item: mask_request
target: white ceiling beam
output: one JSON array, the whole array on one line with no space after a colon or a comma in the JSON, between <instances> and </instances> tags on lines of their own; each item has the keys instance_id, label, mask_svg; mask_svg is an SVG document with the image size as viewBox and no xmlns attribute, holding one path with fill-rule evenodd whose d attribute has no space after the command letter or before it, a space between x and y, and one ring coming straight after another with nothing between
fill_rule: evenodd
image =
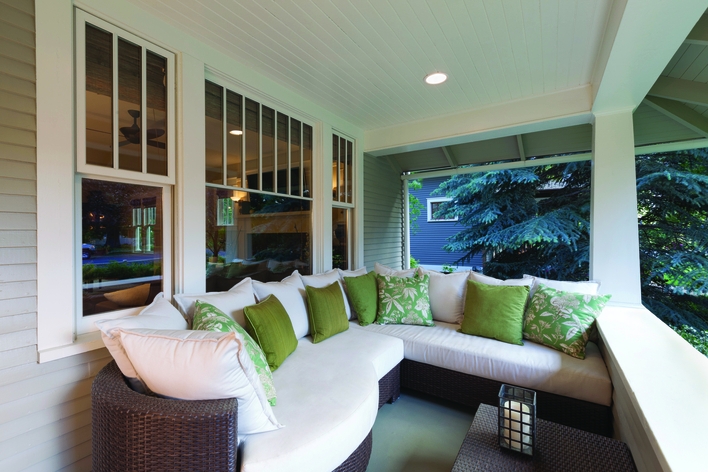
<instances>
[{"instance_id":1,"label":"white ceiling beam","mask_svg":"<svg viewBox=\"0 0 708 472\"><path fill-rule=\"evenodd\" d=\"M708 119L678 101L655 97L648 97L643 101L651 107L692 130L704 137L708 137Z\"/></svg>"},{"instance_id":2,"label":"white ceiling beam","mask_svg":"<svg viewBox=\"0 0 708 472\"><path fill-rule=\"evenodd\" d=\"M591 119L591 89L589 85L543 95L501 103L460 113L366 131L364 135L365 151L374 156L379 156L485 140L551 129L590 123Z\"/></svg>"},{"instance_id":3,"label":"white ceiling beam","mask_svg":"<svg viewBox=\"0 0 708 472\"><path fill-rule=\"evenodd\" d=\"M648 95L655 97L670 99L697 105L708 106L708 84L682 79L660 76L650 90Z\"/></svg>"},{"instance_id":4,"label":"white ceiling beam","mask_svg":"<svg viewBox=\"0 0 708 472\"><path fill-rule=\"evenodd\" d=\"M452 150L448 146L444 146L441 148L444 155L450 166L451 167L457 167L458 165L457 159L455 157Z\"/></svg>"},{"instance_id":5,"label":"white ceiling beam","mask_svg":"<svg viewBox=\"0 0 708 472\"><path fill-rule=\"evenodd\" d=\"M708 15L703 15L698 21L687 37L684 43L704 46L708 46Z\"/></svg>"},{"instance_id":6,"label":"white ceiling beam","mask_svg":"<svg viewBox=\"0 0 708 472\"><path fill-rule=\"evenodd\" d=\"M523 143L523 140L522 135L518 134L520 135L516 135L516 139L518 148L519 156L521 161L525 161L526 159L526 155Z\"/></svg>"},{"instance_id":7,"label":"white ceiling beam","mask_svg":"<svg viewBox=\"0 0 708 472\"><path fill-rule=\"evenodd\" d=\"M612 5L604 37L602 41L593 73L592 84L594 95L592 111L596 114L608 113L635 108L639 105L674 54L694 27L708 6L708 0L696 0L668 1L662 0L616 0Z\"/></svg>"}]
</instances>

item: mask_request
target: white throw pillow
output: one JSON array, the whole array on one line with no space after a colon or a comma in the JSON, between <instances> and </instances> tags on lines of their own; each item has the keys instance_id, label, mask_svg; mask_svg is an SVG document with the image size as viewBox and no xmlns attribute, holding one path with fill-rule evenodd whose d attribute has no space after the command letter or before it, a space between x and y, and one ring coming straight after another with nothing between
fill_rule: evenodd
<instances>
[{"instance_id":1,"label":"white throw pillow","mask_svg":"<svg viewBox=\"0 0 708 472\"><path fill-rule=\"evenodd\" d=\"M315 288L321 288L326 287L336 282L339 284L343 296L347 320L352 318L351 310L343 284L340 279L340 273L336 268L325 273L306 276L301 275L302 282L306 286L311 286Z\"/></svg>"},{"instance_id":2,"label":"white throw pillow","mask_svg":"<svg viewBox=\"0 0 708 472\"><path fill-rule=\"evenodd\" d=\"M306 304L306 291L298 271L296 270L289 276L285 278L280 282L270 282L266 283L257 281L253 281L253 289L259 302L263 301L267 296L272 294L280 301L290 317L296 337L299 339L308 335L310 330Z\"/></svg>"},{"instance_id":3,"label":"white throw pillow","mask_svg":"<svg viewBox=\"0 0 708 472\"><path fill-rule=\"evenodd\" d=\"M534 277L534 282L531 287L530 296L532 296L540 283L556 290L581 294L586 295L597 295L600 286L600 282L594 281L581 281L577 282L567 281L559 281L547 279L539 277ZM533 276L524 275L524 277L531 277Z\"/></svg>"},{"instance_id":4,"label":"white throw pillow","mask_svg":"<svg viewBox=\"0 0 708 472\"><path fill-rule=\"evenodd\" d=\"M196 300L200 300L213 305L233 319L242 326L245 326L245 322L244 307L255 304L256 302L251 279L247 277L227 291L223 292L210 292L202 294L176 294L174 297L183 315L190 321L190 326L194 316Z\"/></svg>"},{"instance_id":5,"label":"white throw pillow","mask_svg":"<svg viewBox=\"0 0 708 472\"><path fill-rule=\"evenodd\" d=\"M523 286L527 286L532 287L534 280L533 276L524 275L522 279L508 279L504 280L484 275L470 270L469 276L469 280L471 280L489 285Z\"/></svg>"},{"instance_id":6,"label":"white throw pillow","mask_svg":"<svg viewBox=\"0 0 708 472\"><path fill-rule=\"evenodd\" d=\"M228 333L180 330L154 330L144 329L128 330L118 329L120 340L140 379L152 392L166 397L187 400L238 398L238 436L274 430L282 427L275 418L253 364L247 352L244 341L240 334L233 332Z\"/></svg>"},{"instance_id":7,"label":"white throw pillow","mask_svg":"<svg viewBox=\"0 0 708 472\"><path fill-rule=\"evenodd\" d=\"M377 261L374 266L374 270L377 274L382 275L387 275L399 277L412 277L419 273L418 269L414 268L405 270L399 270L393 269L387 266L380 264Z\"/></svg>"},{"instance_id":8,"label":"white throw pillow","mask_svg":"<svg viewBox=\"0 0 708 472\"><path fill-rule=\"evenodd\" d=\"M460 324L464 316L464 306L467 282L469 274L469 271L456 272L445 274L431 270L423 270L423 275L427 274L430 276L429 283L429 296L432 314L434 320L450 323L455 323Z\"/></svg>"},{"instance_id":9,"label":"white throw pillow","mask_svg":"<svg viewBox=\"0 0 708 472\"><path fill-rule=\"evenodd\" d=\"M132 329L143 328L152 329L187 330L187 322L176 308L164 298L163 293L159 293L150 305L146 307L138 314L121 318L100 320L94 323L101 332L101 338L124 376L130 380L132 385L136 386L134 381L138 376L133 366L125 352L116 334L117 328Z\"/></svg>"}]
</instances>

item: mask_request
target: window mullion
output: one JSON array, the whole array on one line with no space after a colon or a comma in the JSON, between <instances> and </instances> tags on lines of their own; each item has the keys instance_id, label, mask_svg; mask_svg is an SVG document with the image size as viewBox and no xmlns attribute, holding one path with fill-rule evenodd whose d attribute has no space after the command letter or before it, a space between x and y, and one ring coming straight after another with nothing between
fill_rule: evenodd
<instances>
[{"instance_id":1,"label":"window mullion","mask_svg":"<svg viewBox=\"0 0 708 472\"><path fill-rule=\"evenodd\" d=\"M146 62L147 58L147 49L143 46L141 46L141 109L140 113L141 123L141 168L143 174L147 174L147 93L147 80L146 76L147 72Z\"/></svg>"},{"instance_id":2,"label":"window mullion","mask_svg":"<svg viewBox=\"0 0 708 472\"><path fill-rule=\"evenodd\" d=\"M301 122L300 127L300 144L299 148L300 152L299 169L299 188L300 196L304 196L304 190L303 186L304 178L304 144L303 140L304 132L304 124L305 123Z\"/></svg>"},{"instance_id":3,"label":"window mullion","mask_svg":"<svg viewBox=\"0 0 708 472\"><path fill-rule=\"evenodd\" d=\"M263 142L263 125L262 120L263 106L260 102L258 108L259 113L258 118L259 127L258 138L259 145L258 160L258 189L262 191L263 190L262 181L262 164Z\"/></svg>"},{"instance_id":4,"label":"window mullion","mask_svg":"<svg viewBox=\"0 0 708 472\"><path fill-rule=\"evenodd\" d=\"M118 60L118 35L113 32L112 35L112 56L111 60L113 65L112 70L112 148L113 168L117 170L119 166L118 158L119 154L119 96L118 71L119 67Z\"/></svg>"},{"instance_id":5,"label":"window mullion","mask_svg":"<svg viewBox=\"0 0 708 472\"><path fill-rule=\"evenodd\" d=\"M274 141L273 152L273 192L278 194L278 183L277 181L278 167L278 113L274 108L273 113L273 137Z\"/></svg>"},{"instance_id":6,"label":"window mullion","mask_svg":"<svg viewBox=\"0 0 708 472\"><path fill-rule=\"evenodd\" d=\"M227 160L228 152L227 148L228 142L228 135L227 110L227 95L228 91L222 86L222 155L222 184L226 185L228 184L227 165Z\"/></svg>"},{"instance_id":7,"label":"window mullion","mask_svg":"<svg viewBox=\"0 0 708 472\"><path fill-rule=\"evenodd\" d=\"M246 99L245 95L242 95L241 104L241 115L242 137L241 170L241 188L246 188L246 162L247 158L246 151L247 127L246 110Z\"/></svg>"},{"instance_id":8,"label":"window mullion","mask_svg":"<svg viewBox=\"0 0 708 472\"><path fill-rule=\"evenodd\" d=\"M292 185L291 179L292 173L291 175L292 161L292 130L291 119L288 115L288 128L287 151L288 158L287 169L287 194L291 196L291 183Z\"/></svg>"}]
</instances>

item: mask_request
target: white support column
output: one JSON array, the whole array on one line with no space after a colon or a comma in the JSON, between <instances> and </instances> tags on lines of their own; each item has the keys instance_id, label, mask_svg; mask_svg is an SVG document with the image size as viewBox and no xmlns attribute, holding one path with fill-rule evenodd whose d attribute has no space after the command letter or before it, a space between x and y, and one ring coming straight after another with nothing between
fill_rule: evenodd
<instances>
[{"instance_id":1,"label":"white support column","mask_svg":"<svg viewBox=\"0 0 708 472\"><path fill-rule=\"evenodd\" d=\"M636 183L632 110L628 109L619 112L607 114L596 114L593 130L593 150L590 257L590 278L601 282L600 292L606 294L612 294L612 302L625 305L641 305Z\"/></svg>"},{"instance_id":2,"label":"white support column","mask_svg":"<svg viewBox=\"0 0 708 472\"><path fill-rule=\"evenodd\" d=\"M313 163L313 182L316 177L319 187L314 188L313 213L314 221L312 245L313 258L313 274L332 269L332 233L333 229L332 220L332 126L327 123L321 123L316 127L320 130L318 139L319 147L318 157Z\"/></svg>"},{"instance_id":3,"label":"white support column","mask_svg":"<svg viewBox=\"0 0 708 472\"><path fill-rule=\"evenodd\" d=\"M204 62L187 54L182 54L177 64L178 86L177 98L179 139L177 157L177 177L174 233L175 237L175 293L203 293L206 287L205 270L205 249L206 245L205 224L205 128L204 124L205 102L205 85Z\"/></svg>"},{"instance_id":4,"label":"white support column","mask_svg":"<svg viewBox=\"0 0 708 472\"><path fill-rule=\"evenodd\" d=\"M403 269L410 269L410 216L409 193L409 182L406 178L403 182L403 206L404 210L403 217L403 243L404 249L403 254L404 260L402 266Z\"/></svg>"}]
</instances>

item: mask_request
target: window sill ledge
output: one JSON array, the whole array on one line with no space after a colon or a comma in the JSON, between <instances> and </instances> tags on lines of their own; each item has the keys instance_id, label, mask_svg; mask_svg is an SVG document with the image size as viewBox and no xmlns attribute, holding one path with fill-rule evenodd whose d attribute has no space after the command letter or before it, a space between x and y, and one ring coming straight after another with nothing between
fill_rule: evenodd
<instances>
[{"instance_id":1,"label":"window sill ledge","mask_svg":"<svg viewBox=\"0 0 708 472\"><path fill-rule=\"evenodd\" d=\"M76 340L71 344L38 351L38 362L43 363L83 353L94 350L100 349L105 347L100 335L99 331L93 332L77 336Z\"/></svg>"}]
</instances>

